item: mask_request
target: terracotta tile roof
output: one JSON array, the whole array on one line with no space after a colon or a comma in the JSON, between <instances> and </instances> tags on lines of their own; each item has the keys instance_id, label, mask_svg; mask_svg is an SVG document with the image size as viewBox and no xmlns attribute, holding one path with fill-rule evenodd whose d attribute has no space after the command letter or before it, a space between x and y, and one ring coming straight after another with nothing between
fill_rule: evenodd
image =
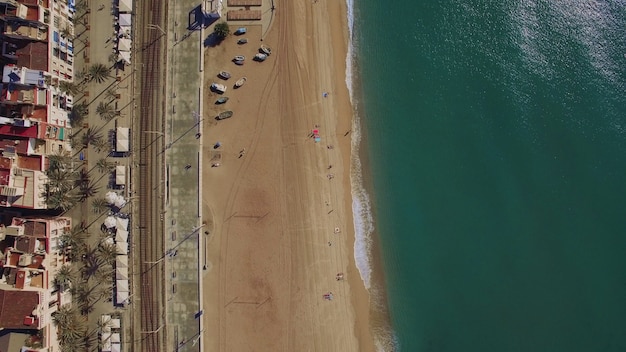
<instances>
[{"instance_id":1,"label":"terracotta tile roof","mask_svg":"<svg viewBox=\"0 0 626 352\"><path fill-rule=\"evenodd\" d=\"M34 318L31 325L26 325L27 319L25 318L31 317L32 311L39 305L39 296L37 292L27 291L12 291L0 290L0 328L15 329L37 329L38 319Z\"/></svg>"}]
</instances>

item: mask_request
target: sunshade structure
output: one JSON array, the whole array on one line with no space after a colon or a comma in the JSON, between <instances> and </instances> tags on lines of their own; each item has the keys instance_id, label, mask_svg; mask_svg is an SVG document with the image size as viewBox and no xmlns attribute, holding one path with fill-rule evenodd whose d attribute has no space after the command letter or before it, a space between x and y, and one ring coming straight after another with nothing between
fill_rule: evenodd
<instances>
[{"instance_id":1,"label":"sunshade structure","mask_svg":"<svg viewBox=\"0 0 626 352\"><path fill-rule=\"evenodd\" d=\"M113 318L115 319L111 319L111 328L116 329L120 329L121 327L121 320L118 318Z\"/></svg>"},{"instance_id":2,"label":"sunshade structure","mask_svg":"<svg viewBox=\"0 0 626 352\"><path fill-rule=\"evenodd\" d=\"M128 229L129 220L124 218L116 217L116 228L119 230L123 230L127 231Z\"/></svg>"},{"instance_id":3,"label":"sunshade structure","mask_svg":"<svg viewBox=\"0 0 626 352\"><path fill-rule=\"evenodd\" d=\"M121 51L120 50L119 55L123 61L124 61L128 64L131 64L131 52L129 51Z\"/></svg>"},{"instance_id":4,"label":"sunshade structure","mask_svg":"<svg viewBox=\"0 0 626 352\"><path fill-rule=\"evenodd\" d=\"M102 333L101 336L102 347L101 351L104 352L112 352L111 347L111 333Z\"/></svg>"},{"instance_id":5,"label":"sunshade structure","mask_svg":"<svg viewBox=\"0 0 626 352\"><path fill-rule=\"evenodd\" d=\"M121 352L121 344L119 343L112 343L111 346L111 352Z\"/></svg>"},{"instance_id":6,"label":"sunshade structure","mask_svg":"<svg viewBox=\"0 0 626 352\"><path fill-rule=\"evenodd\" d=\"M117 280L117 292L129 292L129 285L128 280Z\"/></svg>"},{"instance_id":7,"label":"sunshade structure","mask_svg":"<svg viewBox=\"0 0 626 352\"><path fill-rule=\"evenodd\" d=\"M117 242L116 245L116 251L118 255L123 255L128 254L128 243L126 242Z\"/></svg>"},{"instance_id":8,"label":"sunshade structure","mask_svg":"<svg viewBox=\"0 0 626 352\"><path fill-rule=\"evenodd\" d=\"M115 237L115 241L118 242L127 242L128 240L128 231L118 228Z\"/></svg>"},{"instance_id":9,"label":"sunshade structure","mask_svg":"<svg viewBox=\"0 0 626 352\"><path fill-rule=\"evenodd\" d=\"M120 267L116 268L116 279L119 280L128 280L128 268L118 268Z\"/></svg>"},{"instance_id":10,"label":"sunshade structure","mask_svg":"<svg viewBox=\"0 0 626 352\"><path fill-rule=\"evenodd\" d=\"M119 0L119 12L122 13L128 13L132 12L133 2L132 0Z\"/></svg>"},{"instance_id":11,"label":"sunshade structure","mask_svg":"<svg viewBox=\"0 0 626 352\"><path fill-rule=\"evenodd\" d=\"M105 196L105 201L109 204L114 204L115 202L118 198L119 197L117 193L112 191L108 192L107 192Z\"/></svg>"},{"instance_id":12,"label":"sunshade structure","mask_svg":"<svg viewBox=\"0 0 626 352\"><path fill-rule=\"evenodd\" d=\"M124 165L117 165L116 168L116 174L115 172L116 180L116 185L125 185L126 183L126 166Z\"/></svg>"},{"instance_id":13,"label":"sunshade structure","mask_svg":"<svg viewBox=\"0 0 626 352\"><path fill-rule=\"evenodd\" d=\"M122 208L126 203L126 201L124 197L120 195L115 201L114 204L117 208Z\"/></svg>"},{"instance_id":14,"label":"sunshade structure","mask_svg":"<svg viewBox=\"0 0 626 352\"><path fill-rule=\"evenodd\" d=\"M122 27L130 27L132 24L132 15L128 13L121 13L119 17L119 25Z\"/></svg>"},{"instance_id":15,"label":"sunshade structure","mask_svg":"<svg viewBox=\"0 0 626 352\"><path fill-rule=\"evenodd\" d=\"M129 145L130 133L129 128L121 127L117 127L116 134L116 151L119 152L127 152L131 149L129 149Z\"/></svg>"},{"instance_id":16,"label":"sunshade structure","mask_svg":"<svg viewBox=\"0 0 626 352\"><path fill-rule=\"evenodd\" d=\"M111 343L113 344L117 344L121 343L121 340L120 333L113 333L111 336Z\"/></svg>"},{"instance_id":17,"label":"sunshade structure","mask_svg":"<svg viewBox=\"0 0 626 352\"><path fill-rule=\"evenodd\" d=\"M124 255L118 255L116 258L116 268L128 268L128 256Z\"/></svg>"},{"instance_id":18,"label":"sunshade structure","mask_svg":"<svg viewBox=\"0 0 626 352\"><path fill-rule=\"evenodd\" d=\"M116 294L116 301L118 305L121 305L126 304L129 297L129 292L124 292L126 291L120 292L118 291Z\"/></svg>"},{"instance_id":19,"label":"sunshade structure","mask_svg":"<svg viewBox=\"0 0 626 352\"><path fill-rule=\"evenodd\" d=\"M107 216L109 217L105 218L104 223L105 227L109 229L117 227L116 226L116 218L112 216Z\"/></svg>"},{"instance_id":20,"label":"sunshade structure","mask_svg":"<svg viewBox=\"0 0 626 352\"><path fill-rule=\"evenodd\" d=\"M112 320L110 315L101 315L101 327L102 325L101 331L104 335L104 333L109 333L111 330L112 326L111 322Z\"/></svg>"},{"instance_id":21,"label":"sunshade structure","mask_svg":"<svg viewBox=\"0 0 626 352\"><path fill-rule=\"evenodd\" d=\"M118 50L121 51L130 51L132 46L132 42L130 39L126 38L121 38L118 43Z\"/></svg>"}]
</instances>

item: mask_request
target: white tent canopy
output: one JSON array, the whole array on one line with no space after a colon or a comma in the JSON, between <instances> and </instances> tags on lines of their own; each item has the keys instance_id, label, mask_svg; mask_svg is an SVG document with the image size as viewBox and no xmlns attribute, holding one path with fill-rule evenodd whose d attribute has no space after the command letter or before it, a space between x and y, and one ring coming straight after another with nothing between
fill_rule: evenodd
<instances>
[{"instance_id":1,"label":"white tent canopy","mask_svg":"<svg viewBox=\"0 0 626 352\"><path fill-rule=\"evenodd\" d=\"M116 295L116 301L119 305L120 304L126 303L126 301L129 297L129 292L120 292L118 291Z\"/></svg>"},{"instance_id":2,"label":"white tent canopy","mask_svg":"<svg viewBox=\"0 0 626 352\"><path fill-rule=\"evenodd\" d=\"M102 333L101 336L102 347L101 351L106 352L111 352L111 335L113 335L109 332L105 332L107 333Z\"/></svg>"},{"instance_id":3,"label":"white tent canopy","mask_svg":"<svg viewBox=\"0 0 626 352\"><path fill-rule=\"evenodd\" d=\"M119 185L125 185L126 183L126 166L122 165L117 165L116 168L116 175L115 173L116 179L116 184Z\"/></svg>"},{"instance_id":4,"label":"white tent canopy","mask_svg":"<svg viewBox=\"0 0 626 352\"><path fill-rule=\"evenodd\" d=\"M112 343L111 346L111 352L121 352L121 344L119 343Z\"/></svg>"},{"instance_id":5,"label":"white tent canopy","mask_svg":"<svg viewBox=\"0 0 626 352\"><path fill-rule=\"evenodd\" d=\"M117 292L129 292L129 285L128 280L117 280Z\"/></svg>"},{"instance_id":6,"label":"white tent canopy","mask_svg":"<svg viewBox=\"0 0 626 352\"><path fill-rule=\"evenodd\" d=\"M111 343L115 344L117 343L118 345L121 341L120 334L118 333L113 333L111 336Z\"/></svg>"},{"instance_id":7,"label":"white tent canopy","mask_svg":"<svg viewBox=\"0 0 626 352\"><path fill-rule=\"evenodd\" d=\"M118 280L128 280L128 268L119 268L115 269L115 278Z\"/></svg>"},{"instance_id":8,"label":"white tent canopy","mask_svg":"<svg viewBox=\"0 0 626 352\"><path fill-rule=\"evenodd\" d=\"M130 133L129 128L121 127L117 127L116 134L116 151L119 152L128 152L129 150L129 139Z\"/></svg>"},{"instance_id":9,"label":"white tent canopy","mask_svg":"<svg viewBox=\"0 0 626 352\"><path fill-rule=\"evenodd\" d=\"M116 319L111 319L111 328L116 329L120 329L121 327L121 320L118 318L114 318Z\"/></svg>"},{"instance_id":10,"label":"white tent canopy","mask_svg":"<svg viewBox=\"0 0 626 352\"><path fill-rule=\"evenodd\" d=\"M116 233L115 240L117 242L128 242L128 231L118 228Z\"/></svg>"},{"instance_id":11,"label":"white tent canopy","mask_svg":"<svg viewBox=\"0 0 626 352\"><path fill-rule=\"evenodd\" d=\"M129 220L124 218L116 217L116 228L119 230L123 230L127 231L128 229ZM122 198L123 200L123 197Z\"/></svg>"},{"instance_id":12,"label":"white tent canopy","mask_svg":"<svg viewBox=\"0 0 626 352\"><path fill-rule=\"evenodd\" d=\"M118 50L123 51L131 51L132 42L130 39L126 38L120 38L118 44Z\"/></svg>"},{"instance_id":13,"label":"white tent canopy","mask_svg":"<svg viewBox=\"0 0 626 352\"><path fill-rule=\"evenodd\" d=\"M123 13L119 15L119 25L123 27L124 26L131 26L132 24L132 15L128 13Z\"/></svg>"},{"instance_id":14,"label":"white tent canopy","mask_svg":"<svg viewBox=\"0 0 626 352\"><path fill-rule=\"evenodd\" d=\"M128 268L128 256L124 255L118 255L116 258L116 267L119 268L121 267Z\"/></svg>"},{"instance_id":15,"label":"white tent canopy","mask_svg":"<svg viewBox=\"0 0 626 352\"><path fill-rule=\"evenodd\" d=\"M129 51L120 51L119 54L122 59L128 64L131 64L131 52Z\"/></svg>"},{"instance_id":16,"label":"white tent canopy","mask_svg":"<svg viewBox=\"0 0 626 352\"><path fill-rule=\"evenodd\" d=\"M117 242L116 245L116 250L117 254L122 255L124 255L128 253L128 243L126 242Z\"/></svg>"},{"instance_id":17,"label":"white tent canopy","mask_svg":"<svg viewBox=\"0 0 626 352\"><path fill-rule=\"evenodd\" d=\"M111 331L112 324L111 323L112 320L110 315L101 315L102 333L107 333Z\"/></svg>"},{"instance_id":18,"label":"white tent canopy","mask_svg":"<svg viewBox=\"0 0 626 352\"><path fill-rule=\"evenodd\" d=\"M131 0L120 0L119 3L119 12L124 13L132 12L133 5L133 1Z\"/></svg>"}]
</instances>

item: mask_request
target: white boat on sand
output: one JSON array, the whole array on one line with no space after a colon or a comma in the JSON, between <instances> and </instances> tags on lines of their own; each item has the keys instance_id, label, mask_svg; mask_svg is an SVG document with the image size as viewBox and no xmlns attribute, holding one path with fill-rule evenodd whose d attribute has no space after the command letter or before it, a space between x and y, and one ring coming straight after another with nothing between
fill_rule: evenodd
<instances>
[{"instance_id":1,"label":"white boat on sand","mask_svg":"<svg viewBox=\"0 0 626 352\"><path fill-rule=\"evenodd\" d=\"M238 80L237 80L235 84L235 88L238 88L242 86L246 83L247 79L246 77L243 77Z\"/></svg>"}]
</instances>

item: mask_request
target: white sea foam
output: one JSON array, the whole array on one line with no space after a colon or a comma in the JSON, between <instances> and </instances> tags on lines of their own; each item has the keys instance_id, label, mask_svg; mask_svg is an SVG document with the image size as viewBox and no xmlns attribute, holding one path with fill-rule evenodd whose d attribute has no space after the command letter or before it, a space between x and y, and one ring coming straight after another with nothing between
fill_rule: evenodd
<instances>
[{"instance_id":1,"label":"white sea foam","mask_svg":"<svg viewBox=\"0 0 626 352\"><path fill-rule=\"evenodd\" d=\"M351 131L351 171L350 175L351 185L353 218L355 233L354 253L356 265L364 285L368 291L374 310L381 313L387 311L382 287L373 287L371 281L372 268L371 263L371 237L374 230L374 225L369 196L363 184L362 169L360 158L361 128L360 117L355 107ZM357 107L358 101L355 96L353 70L355 59L355 50L358 45L354 32L354 25L355 17L353 0L346 0L347 8L347 19L349 34L348 52L346 58L346 83L352 106ZM380 323L372 327L372 332L374 336L376 350L380 352L398 351L399 344L396 336L388 322Z\"/></svg>"},{"instance_id":2,"label":"white sea foam","mask_svg":"<svg viewBox=\"0 0 626 352\"><path fill-rule=\"evenodd\" d=\"M351 145L351 179L353 219L355 228L355 238L354 249L356 265L366 288L369 290L370 286L371 268L370 260L371 242L370 236L373 230L373 222L368 195L364 188L362 181L362 172L361 163L359 157L359 149L361 138L361 134L360 117L355 113L352 124ZM346 0L347 8L349 39L348 51L346 59L346 84L348 88L352 105L356 104L353 87L353 77L352 72L353 68L355 40L354 39L354 5L353 0Z\"/></svg>"}]
</instances>

